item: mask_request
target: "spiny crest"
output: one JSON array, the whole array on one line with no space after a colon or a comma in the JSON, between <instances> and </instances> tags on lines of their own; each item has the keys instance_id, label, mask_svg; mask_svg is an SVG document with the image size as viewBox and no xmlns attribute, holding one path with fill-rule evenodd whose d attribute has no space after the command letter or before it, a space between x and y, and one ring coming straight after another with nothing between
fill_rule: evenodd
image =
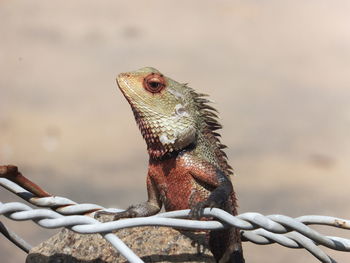
<instances>
[{"instance_id":1,"label":"spiny crest","mask_svg":"<svg viewBox=\"0 0 350 263\"><path fill-rule=\"evenodd\" d=\"M220 139L221 135L216 131L222 128L222 126L218 120L217 110L208 104L212 102L204 97L208 97L207 94L200 93L196 93L193 89L188 87L199 111L200 118L205 121L201 124L200 131L204 136L211 144L211 146L218 160L220 166L223 170L226 175L230 175L233 174L233 168L228 164L227 160L227 156L223 149L227 148L227 146L221 143Z\"/></svg>"}]
</instances>

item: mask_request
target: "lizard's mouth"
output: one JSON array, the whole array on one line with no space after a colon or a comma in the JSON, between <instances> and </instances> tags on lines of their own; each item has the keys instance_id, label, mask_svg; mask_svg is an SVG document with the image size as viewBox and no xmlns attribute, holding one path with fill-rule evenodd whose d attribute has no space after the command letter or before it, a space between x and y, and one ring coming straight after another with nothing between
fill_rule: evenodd
<instances>
[{"instance_id":1,"label":"lizard's mouth","mask_svg":"<svg viewBox=\"0 0 350 263\"><path fill-rule=\"evenodd\" d=\"M136 112L137 113L142 115L140 108L146 109L150 111L152 111L144 97L135 90L134 85L135 85L133 76L129 73L122 73L120 74L119 74L116 80L119 88L131 107L134 113Z\"/></svg>"},{"instance_id":2,"label":"lizard's mouth","mask_svg":"<svg viewBox=\"0 0 350 263\"><path fill-rule=\"evenodd\" d=\"M143 102L145 100L133 89L132 84L131 82L130 84L130 74L128 73L120 73L117 78L116 80L119 88L123 94L126 99L127 99L129 103L133 105L132 101L135 100L135 96L137 99L137 101Z\"/></svg>"},{"instance_id":3,"label":"lizard's mouth","mask_svg":"<svg viewBox=\"0 0 350 263\"><path fill-rule=\"evenodd\" d=\"M117 85L119 89L128 102L132 107L134 110L135 106L133 102L131 93L135 96L137 96L136 92L131 88L131 86L127 80L127 77L129 77L129 74L125 73L120 73L117 77L116 79Z\"/></svg>"},{"instance_id":4,"label":"lizard's mouth","mask_svg":"<svg viewBox=\"0 0 350 263\"><path fill-rule=\"evenodd\" d=\"M124 90L123 85L128 86L127 82L125 80L125 73L122 73L118 74L118 75L116 79L117 85L119 89L123 94L126 98L126 94Z\"/></svg>"}]
</instances>

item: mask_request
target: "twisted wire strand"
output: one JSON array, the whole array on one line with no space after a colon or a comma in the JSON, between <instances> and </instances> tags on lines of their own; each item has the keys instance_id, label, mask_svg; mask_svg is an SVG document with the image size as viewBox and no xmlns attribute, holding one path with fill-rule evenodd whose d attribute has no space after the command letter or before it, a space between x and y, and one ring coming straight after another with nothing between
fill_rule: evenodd
<instances>
[{"instance_id":1,"label":"twisted wire strand","mask_svg":"<svg viewBox=\"0 0 350 263\"><path fill-rule=\"evenodd\" d=\"M120 239L109 232L119 229L131 227L151 225L156 226L165 226L186 229L193 229L214 230L226 228L230 225L242 229L242 240L262 245L277 243L288 248L305 248L322 262L332 263L336 261L323 252L317 245L322 245L338 251L350 251L350 240L345 238L324 236L305 225L326 225L339 228L350 229L350 220L332 217L312 215L293 218L282 215L272 215L264 216L258 213L246 213L234 216L220 209L215 208L211 209L206 208L203 215L217 218L221 221L203 221L183 219L188 217L189 210L185 210L162 213L151 217L126 219L110 222L102 223L88 216L81 216L105 208L94 204L79 204L67 198L50 196L39 198L15 183L4 178L0 178L0 185L34 205L47 208L55 208L55 211L41 208L37 210L18 202L0 203L0 214L14 220L32 220L39 225L46 228L68 227L74 231L83 234L100 233L124 256L131 262L142 262Z\"/></svg>"},{"instance_id":2,"label":"twisted wire strand","mask_svg":"<svg viewBox=\"0 0 350 263\"><path fill-rule=\"evenodd\" d=\"M32 209L27 205L17 202L0 204L0 213L11 219L20 221L25 220L32 220L39 225L46 228L54 228L67 227L76 232L84 234L101 233L105 233L114 230L130 227L149 225L166 226L176 227L190 229L201 229L214 230L226 228L228 226L218 221L203 221L178 219L163 217L156 217L125 219L118 221L102 223L96 222L96 220L88 216L76 215L64 216L54 211L45 209ZM252 237L253 241L257 238L261 237L265 238L265 242L253 242L259 244L263 243L268 244L272 240L288 247L295 248L299 248L304 247L317 258L322 262L336 262L328 256L309 239L298 233L294 232L289 232L286 236L269 232L263 229L258 229L254 232L248 231L243 232L243 236L248 240ZM210 210L205 212L210 214ZM119 250L119 246L115 247ZM349 247L345 250L349 251Z\"/></svg>"},{"instance_id":3,"label":"twisted wire strand","mask_svg":"<svg viewBox=\"0 0 350 263\"><path fill-rule=\"evenodd\" d=\"M51 229L56 228L65 227L70 228L70 226L78 224L89 224L96 225L100 224L100 222L91 217L79 215L64 216L54 211L46 209L34 209L25 204L18 202L10 202L4 204L0 202L0 215L4 215L9 218L17 221L32 220L37 224L42 227ZM100 233L105 239L111 243L113 247L119 251L123 256L131 262L139 263L143 262L134 252L119 239L116 235L109 232ZM53 225L50 220L55 220L59 223Z\"/></svg>"}]
</instances>

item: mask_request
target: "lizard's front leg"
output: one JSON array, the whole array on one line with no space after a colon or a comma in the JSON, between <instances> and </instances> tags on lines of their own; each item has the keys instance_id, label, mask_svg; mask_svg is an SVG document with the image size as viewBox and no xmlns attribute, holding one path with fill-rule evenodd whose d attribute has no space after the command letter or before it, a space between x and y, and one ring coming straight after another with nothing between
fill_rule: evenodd
<instances>
[{"instance_id":1,"label":"lizard's front leg","mask_svg":"<svg viewBox=\"0 0 350 263\"><path fill-rule=\"evenodd\" d=\"M234 193L232 184L228 176L227 176L219 169L205 162L197 162L197 165L192 165L192 168L190 172L194 179L203 183L212 188L211 192L205 200L199 202L191 207L190 216L197 219L203 216L204 207L215 207L223 209L232 214L235 214L236 208ZM209 238L209 247L218 263L245 263L242 250L239 229L230 227L232 228L222 230L210 231Z\"/></svg>"},{"instance_id":2,"label":"lizard's front leg","mask_svg":"<svg viewBox=\"0 0 350 263\"><path fill-rule=\"evenodd\" d=\"M206 200L199 202L192 207L190 213L190 217L198 219L203 216L204 208L217 208L226 209L225 205L231 196L233 189L231 181L227 178L222 182L221 182L219 186L214 189ZM232 213L232 208L230 207L231 211L227 211L231 213Z\"/></svg>"},{"instance_id":3,"label":"lizard's front leg","mask_svg":"<svg viewBox=\"0 0 350 263\"><path fill-rule=\"evenodd\" d=\"M195 180L211 187L212 189L210 195L204 200L199 202L191 207L190 217L198 219L203 216L204 207L215 208L213 207L224 209L231 196L233 192L233 187L231 182L228 176L227 176L219 169L210 164L211 163L197 161L198 164L192 166L190 171L189 171L193 178ZM228 212L232 213L232 208L230 207Z\"/></svg>"},{"instance_id":4,"label":"lizard's front leg","mask_svg":"<svg viewBox=\"0 0 350 263\"><path fill-rule=\"evenodd\" d=\"M162 206L162 203L160 199L159 192L154 182L150 176L148 174L147 179L147 184L148 200L145 202L135 205L130 206L128 209L122 212L118 212L98 211L95 214L95 218L99 218L102 215L114 215L113 220L117 220L123 218L141 217L145 217L157 214L160 210Z\"/></svg>"}]
</instances>

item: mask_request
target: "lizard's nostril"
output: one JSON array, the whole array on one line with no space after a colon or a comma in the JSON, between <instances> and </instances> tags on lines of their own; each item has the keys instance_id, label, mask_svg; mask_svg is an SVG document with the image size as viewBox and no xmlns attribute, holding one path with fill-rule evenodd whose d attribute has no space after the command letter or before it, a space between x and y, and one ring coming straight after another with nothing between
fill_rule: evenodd
<instances>
[{"instance_id":1,"label":"lizard's nostril","mask_svg":"<svg viewBox=\"0 0 350 263\"><path fill-rule=\"evenodd\" d=\"M130 77L130 74L128 73L120 73L118 76L118 78L123 78Z\"/></svg>"},{"instance_id":2,"label":"lizard's nostril","mask_svg":"<svg viewBox=\"0 0 350 263\"><path fill-rule=\"evenodd\" d=\"M116 79L116 80L118 84L120 80L124 80L130 77L130 74L128 73L122 73L118 74L118 75Z\"/></svg>"}]
</instances>

